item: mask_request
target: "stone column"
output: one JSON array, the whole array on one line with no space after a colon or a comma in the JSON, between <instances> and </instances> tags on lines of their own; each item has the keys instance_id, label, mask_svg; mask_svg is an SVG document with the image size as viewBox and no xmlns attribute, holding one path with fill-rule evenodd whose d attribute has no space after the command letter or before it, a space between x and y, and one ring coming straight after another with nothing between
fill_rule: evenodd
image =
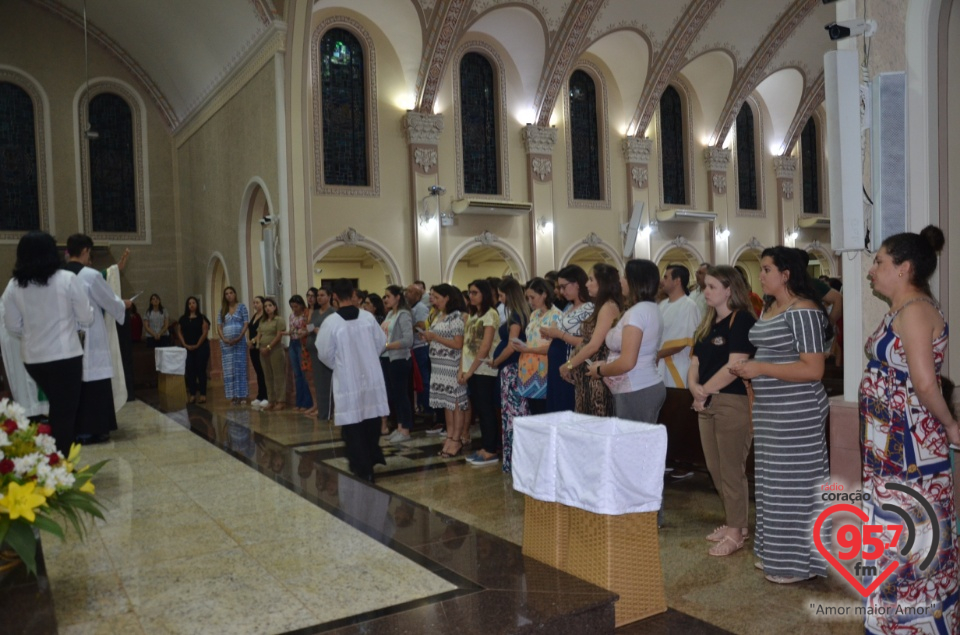
<instances>
[{"instance_id":1,"label":"stone column","mask_svg":"<svg viewBox=\"0 0 960 635\"><path fill-rule=\"evenodd\" d=\"M707 172L709 185L708 208L717 214L717 221L708 227L709 234L707 242L713 246L711 257L712 264L729 263L729 239L717 237L716 232L721 226L725 229L730 229L730 198L728 194L728 178L727 173L732 154L730 149L719 148L711 146L704 149L704 160ZM732 206L736 210L737 205L735 201Z\"/></svg>"},{"instance_id":2,"label":"stone column","mask_svg":"<svg viewBox=\"0 0 960 635\"><path fill-rule=\"evenodd\" d=\"M652 258L651 243L652 229L655 217L655 209L650 197L649 181L651 176L650 158L653 144L652 139L634 137L622 138L621 145L626 167L628 188L627 197L627 217L623 219L624 223L629 222L629 217L636 203L644 203L645 207L641 227L646 226L652 228L638 238L635 248L634 257L639 258Z\"/></svg>"},{"instance_id":3,"label":"stone column","mask_svg":"<svg viewBox=\"0 0 960 635\"><path fill-rule=\"evenodd\" d=\"M528 158L527 163L528 190L533 207L529 221L529 228L531 239L532 268L531 275L538 276L556 267L554 232L554 191L552 183L552 160L553 150L557 140L557 131L555 127L544 127L528 124L520 131ZM544 228L543 223L550 229Z\"/></svg>"},{"instance_id":4,"label":"stone column","mask_svg":"<svg viewBox=\"0 0 960 635\"><path fill-rule=\"evenodd\" d=\"M773 157L773 165L777 183L777 203L778 235L780 240L786 243L785 235L787 231L797 226L797 221L799 217L799 212L796 207L794 192L797 167L797 157L785 156Z\"/></svg>"},{"instance_id":5,"label":"stone column","mask_svg":"<svg viewBox=\"0 0 960 635\"><path fill-rule=\"evenodd\" d=\"M428 187L438 184L438 145L444 123L442 115L408 111L403 119L403 126L408 144L414 233L414 278L436 283L443 279L440 240L440 223L438 205L442 197L431 195L427 201L422 200L429 195Z\"/></svg>"}]
</instances>

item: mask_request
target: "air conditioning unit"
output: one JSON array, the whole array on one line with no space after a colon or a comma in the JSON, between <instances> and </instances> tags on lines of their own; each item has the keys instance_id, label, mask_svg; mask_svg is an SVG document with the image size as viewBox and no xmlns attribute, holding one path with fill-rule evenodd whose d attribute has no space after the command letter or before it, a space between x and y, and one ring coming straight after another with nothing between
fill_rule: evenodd
<instances>
[{"instance_id":1,"label":"air conditioning unit","mask_svg":"<svg viewBox=\"0 0 960 635\"><path fill-rule=\"evenodd\" d=\"M798 227L808 229L810 228L815 229L830 229L831 225L831 222L829 218L803 218L798 220Z\"/></svg>"},{"instance_id":2,"label":"air conditioning unit","mask_svg":"<svg viewBox=\"0 0 960 635\"><path fill-rule=\"evenodd\" d=\"M454 214L477 215L497 215L520 216L527 214L532 210L533 204L529 202L522 202L482 199L461 199L452 202L451 207Z\"/></svg>"},{"instance_id":3,"label":"air conditioning unit","mask_svg":"<svg viewBox=\"0 0 960 635\"><path fill-rule=\"evenodd\" d=\"M691 222L695 223L706 222L713 222L717 219L717 214L713 212L701 211L685 209L661 209L656 214L656 218L658 222Z\"/></svg>"}]
</instances>

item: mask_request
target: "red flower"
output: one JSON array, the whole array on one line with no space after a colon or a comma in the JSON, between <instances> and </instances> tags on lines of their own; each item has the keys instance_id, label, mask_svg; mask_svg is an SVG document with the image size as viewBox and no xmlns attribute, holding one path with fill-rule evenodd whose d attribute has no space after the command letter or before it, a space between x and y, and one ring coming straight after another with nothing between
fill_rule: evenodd
<instances>
[{"instance_id":1,"label":"red flower","mask_svg":"<svg viewBox=\"0 0 960 635\"><path fill-rule=\"evenodd\" d=\"M13 471L14 467L13 461L7 458L0 460L0 474L7 474Z\"/></svg>"},{"instance_id":2,"label":"red flower","mask_svg":"<svg viewBox=\"0 0 960 635\"><path fill-rule=\"evenodd\" d=\"M52 432L52 427L47 424L38 424L37 431L38 434L43 434L50 435Z\"/></svg>"},{"instance_id":3,"label":"red flower","mask_svg":"<svg viewBox=\"0 0 960 635\"><path fill-rule=\"evenodd\" d=\"M60 456L56 453L51 453L48 457L50 466L54 466L57 465L60 461Z\"/></svg>"},{"instance_id":4,"label":"red flower","mask_svg":"<svg viewBox=\"0 0 960 635\"><path fill-rule=\"evenodd\" d=\"M8 420L3 423L2 427L4 431L8 434L12 434L14 432L18 429L17 423L13 420Z\"/></svg>"}]
</instances>

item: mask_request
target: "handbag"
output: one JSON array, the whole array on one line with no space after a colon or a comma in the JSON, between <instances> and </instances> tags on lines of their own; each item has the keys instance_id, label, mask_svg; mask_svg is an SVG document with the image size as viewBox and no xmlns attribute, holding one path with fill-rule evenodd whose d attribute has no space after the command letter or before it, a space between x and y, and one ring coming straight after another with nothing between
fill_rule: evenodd
<instances>
[{"instance_id":1,"label":"handbag","mask_svg":"<svg viewBox=\"0 0 960 635\"><path fill-rule=\"evenodd\" d=\"M547 376L548 370L547 354L521 353L518 364L518 393L523 397L530 399L545 399L547 392Z\"/></svg>"}]
</instances>

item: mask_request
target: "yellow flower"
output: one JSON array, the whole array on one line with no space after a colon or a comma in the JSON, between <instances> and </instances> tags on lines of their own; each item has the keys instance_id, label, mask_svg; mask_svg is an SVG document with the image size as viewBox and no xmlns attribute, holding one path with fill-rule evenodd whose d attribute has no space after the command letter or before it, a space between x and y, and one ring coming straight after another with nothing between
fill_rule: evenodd
<instances>
[{"instance_id":1,"label":"yellow flower","mask_svg":"<svg viewBox=\"0 0 960 635\"><path fill-rule=\"evenodd\" d=\"M82 485L79 489L80 492L88 493L92 495L95 494L95 487L92 481L88 481Z\"/></svg>"},{"instance_id":2,"label":"yellow flower","mask_svg":"<svg viewBox=\"0 0 960 635\"><path fill-rule=\"evenodd\" d=\"M81 445L76 443L71 444L69 453L67 459L68 462L75 463L79 457L81 449Z\"/></svg>"},{"instance_id":3,"label":"yellow flower","mask_svg":"<svg viewBox=\"0 0 960 635\"><path fill-rule=\"evenodd\" d=\"M12 520L22 517L31 523L35 522L35 516L34 509L45 504L47 498L42 495L33 493L37 483L32 481L22 486L14 482L9 483L7 494L0 501L0 509L5 509Z\"/></svg>"}]
</instances>

